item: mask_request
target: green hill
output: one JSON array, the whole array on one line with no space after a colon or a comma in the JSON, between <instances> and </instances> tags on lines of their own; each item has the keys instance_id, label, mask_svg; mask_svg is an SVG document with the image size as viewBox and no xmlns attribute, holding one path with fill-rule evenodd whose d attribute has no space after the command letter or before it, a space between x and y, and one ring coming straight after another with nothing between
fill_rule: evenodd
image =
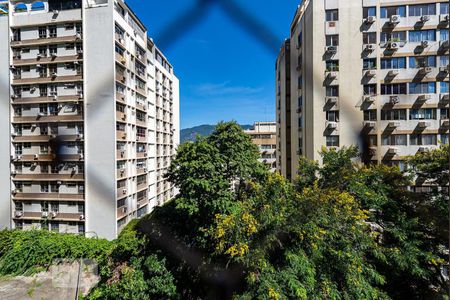
<instances>
[{"instance_id":1,"label":"green hill","mask_svg":"<svg viewBox=\"0 0 450 300\"><path fill-rule=\"evenodd\" d=\"M186 141L195 141L195 139L197 135L204 136L210 135L213 131L215 127L215 125L210 125L204 124L206 125L194 126L196 127L182 129L180 132L180 142L182 143ZM244 130L249 129L253 126L251 125L241 125L241 126Z\"/></svg>"}]
</instances>

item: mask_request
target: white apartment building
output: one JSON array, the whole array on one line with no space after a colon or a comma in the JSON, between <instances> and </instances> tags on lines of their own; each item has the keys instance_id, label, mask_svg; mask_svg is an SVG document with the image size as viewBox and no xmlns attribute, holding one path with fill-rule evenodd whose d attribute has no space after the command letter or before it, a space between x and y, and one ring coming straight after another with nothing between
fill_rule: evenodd
<instances>
[{"instance_id":1,"label":"white apartment building","mask_svg":"<svg viewBox=\"0 0 450 300\"><path fill-rule=\"evenodd\" d=\"M243 132L249 135L252 141L258 148L260 153L260 157L259 161L265 164L273 173L276 169L276 122L255 122L252 128Z\"/></svg>"},{"instance_id":2,"label":"white apartment building","mask_svg":"<svg viewBox=\"0 0 450 300\"><path fill-rule=\"evenodd\" d=\"M367 163L377 162L404 167L405 157L437 146L441 143L448 143L449 113L449 1L428 0L306 0L298 8L292 23L290 39L283 45L277 60L277 115L279 146L278 155L278 169L282 174L291 178L295 176L298 165L298 156L303 155L308 158L320 161L319 151L324 147L359 146L363 154L362 160ZM286 55L291 60L286 64Z\"/></svg>"},{"instance_id":3,"label":"white apartment building","mask_svg":"<svg viewBox=\"0 0 450 300\"><path fill-rule=\"evenodd\" d=\"M0 36L4 40L0 45L0 181L0 228L38 228L64 233L79 233L113 239L130 220L141 216L174 197L174 188L163 178L179 141L179 83L171 65L147 35L147 30L131 9L121 0L52 0L34 1L21 0L17 1L0 1Z\"/></svg>"}]
</instances>

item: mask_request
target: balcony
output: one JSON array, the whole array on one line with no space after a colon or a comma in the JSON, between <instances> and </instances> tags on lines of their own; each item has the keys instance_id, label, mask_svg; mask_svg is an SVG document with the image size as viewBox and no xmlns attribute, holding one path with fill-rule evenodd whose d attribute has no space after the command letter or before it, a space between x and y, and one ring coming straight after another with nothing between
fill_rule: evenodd
<instances>
[{"instance_id":1,"label":"balcony","mask_svg":"<svg viewBox=\"0 0 450 300\"><path fill-rule=\"evenodd\" d=\"M145 136L136 136L136 141L141 142L147 142L147 137Z\"/></svg>"},{"instance_id":2,"label":"balcony","mask_svg":"<svg viewBox=\"0 0 450 300\"><path fill-rule=\"evenodd\" d=\"M147 168L145 167L139 168L138 166L137 171L137 175L145 175L147 172Z\"/></svg>"},{"instance_id":3,"label":"balcony","mask_svg":"<svg viewBox=\"0 0 450 300\"><path fill-rule=\"evenodd\" d=\"M56 95L52 96L30 97L23 98L19 95L18 95L11 97L12 99L12 104L32 104L49 103L70 102L77 102L82 101L83 97L81 93L80 94L72 95L58 96Z\"/></svg>"},{"instance_id":4,"label":"balcony","mask_svg":"<svg viewBox=\"0 0 450 300\"><path fill-rule=\"evenodd\" d=\"M117 209L117 218L119 219L123 219L121 218L126 217L128 210L129 209L125 206L123 207L121 207Z\"/></svg>"},{"instance_id":5,"label":"balcony","mask_svg":"<svg viewBox=\"0 0 450 300\"><path fill-rule=\"evenodd\" d=\"M125 66L127 61L125 57L124 56L117 53L115 53L115 57L116 61L123 65L124 66Z\"/></svg>"},{"instance_id":6,"label":"balcony","mask_svg":"<svg viewBox=\"0 0 450 300\"><path fill-rule=\"evenodd\" d=\"M20 124L21 123L43 123L64 122L82 122L83 120L83 114L78 114L74 115L58 115L38 116L40 115L34 116L14 116L12 122Z\"/></svg>"},{"instance_id":7,"label":"balcony","mask_svg":"<svg viewBox=\"0 0 450 300\"><path fill-rule=\"evenodd\" d=\"M116 101L117 101L124 104L126 103L125 96L125 95L118 92L116 92Z\"/></svg>"},{"instance_id":8,"label":"balcony","mask_svg":"<svg viewBox=\"0 0 450 300\"><path fill-rule=\"evenodd\" d=\"M72 43L75 42L80 41L82 40L82 36L77 34L78 35L59 37L53 37L45 38L31 39L19 41L12 41L10 45L13 48L29 46L36 46L54 44Z\"/></svg>"},{"instance_id":9,"label":"balcony","mask_svg":"<svg viewBox=\"0 0 450 300\"><path fill-rule=\"evenodd\" d=\"M126 122L127 118L127 115L124 113L126 112L116 111L116 117L117 121L121 121Z\"/></svg>"},{"instance_id":10,"label":"balcony","mask_svg":"<svg viewBox=\"0 0 450 300\"><path fill-rule=\"evenodd\" d=\"M146 96L146 93L145 88L142 88L137 85L135 87L136 92L140 93L141 95Z\"/></svg>"},{"instance_id":11,"label":"balcony","mask_svg":"<svg viewBox=\"0 0 450 300\"><path fill-rule=\"evenodd\" d=\"M116 135L117 140L126 140L127 136L126 132L124 131L118 131L117 130Z\"/></svg>"},{"instance_id":12,"label":"balcony","mask_svg":"<svg viewBox=\"0 0 450 300\"><path fill-rule=\"evenodd\" d=\"M136 155L137 158L145 158L147 155L147 151L143 151L145 152L137 152Z\"/></svg>"},{"instance_id":13,"label":"balcony","mask_svg":"<svg viewBox=\"0 0 450 300\"><path fill-rule=\"evenodd\" d=\"M118 188L117 191L117 198L120 199L127 196L128 192L126 188L124 187L120 187L122 188Z\"/></svg>"},{"instance_id":14,"label":"balcony","mask_svg":"<svg viewBox=\"0 0 450 300\"><path fill-rule=\"evenodd\" d=\"M143 127L147 127L147 122L144 120L142 120L136 119L136 125Z\"/></svg>"},{"instance_id":15,"label":"balcony","mask_svg":"<svg viewBox=\"0 0 450 300\"><path fill-rule=\"evenodd\" d=\"M142 111L146 111L146 107L145 104L141 103L136 103L136 108Z\"/></svg>"},{"instance_id":16,"label":"balcony","mask_svg":"<svg viewBox=\"0 0 450 300\"><path fill-rule=\"evenodd\" d=\"M68 56L46 57L39 57L28 59L13 59L13 66L22 66L31 65L42 64L40 65L49 64L59 63L74 62L81 62L83 59L78 55L72 55Z\"/></svg>"},{"instance_id":17,"label":"balcony","mask_svg":"<svg viewBox=\"0 0 450 300\"><path fill-rule=\"evenodd\" d=\"M84 181L84 174L70 173L72 174L49 174L37 173L35 174L21 174L13 175L13 181L31 181L36 182L47 181L55 181L76 182Z\"/></svg>"},{"instance_id":18,"label":"balcony","mask_svg":"<svg viewBox=\"0 0 450 300\"><path fill-rule=\"evenodd\" d=\"M126 47L125 44L125 37L123 35L116 33L115 34L115 40L125 48Z\"/></svg>"},{"instance_id":19,"label":"balcony","mask_svg":"<svg viewBox=\"0 0 450 300\"><path fill-rule=\"evenodd\" d=\"M121 159L126 159L127 155L127 152L124 150L117 150L117 153L116 158L120 160Z\"/></svg>"},{"instance_id":20,"label":"balcony","mask_svg":"<svg viewBox=\"0 0 450 300\"><path fill-rule=\"evenodd\" d=\"M28 220L39 220L46 219L58 221L84 221L84 214L82 213L75 213L43 212L23 212L20 214L16 214L14 215L14 219Z\"/></svg>"},{"instance_id":21,"label":"balcony","mask_svg":"<svg viewBox=\"0 0 450 300\"><path fill-rule=\"evenodd\" d=\"M143 182L137 184L137 190L140 191L147 188L148 186L148 185L147 181L143 181Z\"/></svg>"},{"instance_id":22,"label":"balcony","mask_svg":"<svg viewBox=\"0 0 450 300\"><path fill-rule=\"evenodd\" d=\"M14 79L12 84L15 85L21 85L38 84L59 83L67 83L80 82L83 80L82 75L72 75L68 76L51 76L32 78L28 78Z\"/></svg>"},{"instance_id":23,"label":"balcony","mask_svg":"<svg viewBox=\"0 0 450 300\"><path fill-rule=\"evenodd\" d=\"M126 82L126 77L124 73L116 72L115 79L123 84L127 83Z\"/></svg>"},{"instance_id":24,"label":"balcony","mask_svg":"<svg viewBox=\"0 0 450 300\"><path fill-rule=\"evenodd\" d=\"M41 201L64 201L79 202L83 202L84 200L84 194L81 193L77 194L73 194L51 193L24 193L21 192L13 194L13 200L18 201L40 200Z\"/></svg>"},{"instance_id":25,"label":"balcony","mask_svg":"<svg viewBox=\"0 0 450 300\"><path fill-rule=\"evenodd\" d=\"M13 141L14 143L29 142L37 142L35 143L44 142L48 142L53 138L58 137L59 141L63 142L72 141L76 141L83 140L84 136L82 134L68 135L29 135L23 136L25 135L16 136L15 137L13 133Z\"/></svg>"},{"instance_id":26,"label":"balcony","mask_svg":"<svg viewBox=\"0 0 450 300\"><path fill-rule=\"evenodd\" d=\"M126 169L118 169L117 172L117 178L125 178L127 177L127 173Z\"/></svg>"},{"instance_id":27,"label":"balcony","mask_svg":"<svg viewBox=\"0 0 450 300\"><path fill-rule=\"evenodd\" d=\"M55 160L56 156L52 154L26 154L24 155L17 155L13 156L13 161L30 162L51 162ZM84 158L82 154L70 154L68 155L58 155L58 159L61 161L82 161Z\"/></svg>"}]
</instances>

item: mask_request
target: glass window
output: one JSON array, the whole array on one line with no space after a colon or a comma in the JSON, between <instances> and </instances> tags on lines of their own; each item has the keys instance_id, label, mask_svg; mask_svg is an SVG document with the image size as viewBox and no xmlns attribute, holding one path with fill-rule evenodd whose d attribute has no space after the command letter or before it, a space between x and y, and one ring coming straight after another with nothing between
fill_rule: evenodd
<instances>
[{"instance_id":1,"label":"glass window","mask_svg":"<svg viewBox=\"0 0 450 300\"><path fill-rule=\"evenodd\" d=\"M363 89L364 91L364 95L376 95L377 93L377 88L376 84L371 84L369 85L364 85Z\"/></svg>"},{"instance_id":2,"label":"glass window","mask_svg":"<svg viewBox=\"0 0 450 300\"><path fill-rule=\"evenodd\" d=\"M396 120L406 120L406 109L395 109L391 110L381 110L381 120L389 120L387 121Z\"/></svg>"},{"instance_id":3,"label":"glass window","mask_svg":"<svg viewBox=\"0 0 450 300\"><path fill-rule=\"evenodd\" d=\"M369 145L369 147L377 146L378 144L377 140L377 136L376 135L372 135L368 137Z\"/></svg>"},{"instance_id":4,"label":"glass window","mask_svg":"<svg viewBox=\"0 0 450 300\"><path fill-rule=\"evenodd\" d=\"M382 138L382 145L385 146L395 146L397 145L402 146L406 146L407 144L407 135L383 135Z\"/></svg>"},{"instance_id":5,"label":"glass window","mask_svg":"<svg viewBox=\"0 0 450 300\"><path fill-rule=\"evenodd\" d=\"M440 31L439 29L440 36L439 40L442 41L450 40L449 39L449 30L447 29L441 29Z\"/></svg>"},{"instance_id":6,"label":"glass window","mask_svg":"<svg viewBox=\"0 0 450 300\"><path fill-rule=\"evenodd\" d=\"M376 44L376 32L370 32L368 33L363 33L363 44Z\"/></svg>"},{"instance_id":7,"label":"glass window","mask_svg":"<svg viewBox=\"0 0 450 300\"><path fill-rule=\"evenodd\" d=\"M328 60L330 61L326 61L326 71L339 71L339 60Z\"/></svg>"},{"instance_id":8,"label":"glass window","mask_svg":"<svg viewBox=\"0 0 450 300\"><path fill-rule=\"evenodd\" d=\"M398 84L382 84L381 87L381 95L390 95L407 94L407 88L406 83L402 83Z\"/></svg>"},{"instance_id":9,"label":"glass window","mask_svg":"<svg viewBox=\"0 0 450 300\"><path fill-rule=\"evenodd\" d=\"M327 86L326 89L326 96L331 97L338 97L339 95L339 87L337 86Z\"/></svg>"},{"instance_id":10,"label":"glass window","mask_svg":"<svg viewBox=\"0 0 450 300\"><path fill-rule=\"evenodd\" d=\"M416 120L433 119L437 119L436 113L436 109L431 108L428 108L424 109L411 109L410 112L410 117L409 115L410 120Z\"/></svg>"},{"instance_id":11,"label":"glass window","mask_svg":"<svg viewBox=\"0 0 450 300\"><path fill-rule=\"evenodd\" d=\"M332 122L339 122L339 111L327 111L326 114L326 120Z\"/></svg>"},{"instance_id":12,"label":"glass window","mask_svg":"<svg viewBox=\"0 0 450 300\"><path fill-rule=\"evenodd\" d=\"M406 68L406 58L404 57L400 57L396 58L389 58L381 59L381 69L402 69Z\"/></svg>"},{"instance_id":13,"label":"glass window","mask_svg":"<svg viewBox=\"0 0 450 300\"><path fill-rule=\"evenodd\" d=\"M363 62L363 70L369 70L376 69L377 67L376 62L376 58L372 58L370 59L364 59Z\"/></svg>"},{"instance_id":14,"label":"glass window","mask_svg":"<svg viewBox=\"0 0 450 300\"><path fill-rule=\"evenodd\" d=\"M449 3L441 2L440 5L440 14L449 14Z\"/></svg>"},{"instance_id":15,"label":"glass window","mask_svg":"<svg viewBox=\"0 0 450 300\"><path fill-rule=\"evenodd\" d=\"M432 41L436 41L436 30L431 29L429 30L423 30L409 31L409 42L420 42L425 40Z\"/></svg>"},{"instance_id":16,"label":"glass window","mask_svg":"<svg viewBox=\"0 0 450 300\"><path fill-rule=\"evenodd\" d=\"M421 56L418 56L414 57L409 57L409 68L413 68L432 67L436 67L436 56L425 56L419 57Z\"/></svg>"},{"instance_id":17,"label":"glass window","mask_svg":"<svg viewBox=\"0 0 450 300\"><path fill-rule=\"evenodd\" d=\"M447 108L441 108L440 111L440 119L449 119L449 109Z\"/></svg>"},{"instance_id":18,"label":"glass window","mask_svg":"<svg viewBox=\"0 0 450 300\"><path fill-rule=\"evenodd\" d=\"M329 147L339 147L339 136L326 136L326 146Z\"/></svg>"},{"instance_id":19,"label":"glass window","mask_svg":"<svg viewBox=\"0 0 450 300\"><path fill-rule=\"evenodd\" d=\"M436 13L436 6L437 5L434 3L429 4L409 5L409 16L416 16L431 15L435 15Z\"/></svg>"},{"instance_id":20,"label":"glass window","mask_svg":"<svg viewBox=\"0 0 450 300\"><path fill-rule=\"evenodd\" d=\"M409 83L409 93L412 94L426 94L431 93L429 94L436 93L436 82L430 82L428 83Z\"/></svg>"},{"instance_id":21,"label":"glass window","mask_svg":"<svg viewBox=\"0 0 450 300\"><path fill-rule=\"evenodd\" d=\"M381 33L380 42L382 43L391 42L395 42L406 41L406 31L399 31L397 32L383 32Z\"/></svg>"},{"instance_id":22,"label":"glass window","mask_svg":"<svg viewBox=\"0 0 450 300\"><path fill-rule=\"evenodd\" d=\"M398 15L402 17L406 17L406 6L392 6L390 7L381 7L380 14L381 12L381 18L389 18L394 15Z\"/></svg>"},{"instance_id":23,"label":"glass window","mask_svg":"<svg viewBox=\"0 0 450 300\"><path fill-rule=\"evenodd\" d=\"M339 19L339 12L336 8L336 10L326 10L326 21L338 21Z\"/></svg>"},{"instance_id":24,"label":"glass window","mask_svg":"<svg viewBox=\"0 0 450 300\"><path fill-rule=\"evenodd\" d=\"M440 60L439 66L445 66L449 65L449 57L447 56L440 56L439 58L439 62Z\"/></svg>"},{"instance_id":25,"label":"glass window","mask_svg":"<svg viewBox=\"0 0 450 300\"><path fill-rule=\"evenodd\" d=\"M448 144L449 142L449 136L446 134L441 134L440 137L440 142L443 144Z\"/></svg>"},{"instance_id":26,"label":"glass window","mask_svg":"<svg viewBox=\"0 0 450 300\"><path fill-rule=\"evenodd\" d=\"M339 44L339 36L337 35L326 35L326 46L338 46Z\"/></svg>"},{"instance_id":27,"label":"glass window","mask_svg":"<svg viewBox=\"0 0 450 300\"><path fill-rule=\"evenodd\" d=\"M435 134L414 134L410 135L410 145L437 145L437 135Z\"/></svg>"},{"instance_id":28,"label":"glass window","mask_svg":"<svg viewBox=\"0 0 450 300\"><path fill-rule=\"evenodd\" d=\"M449 93L449 82L440 82L440 91L441 95L443 93Z\"/></svg>"},{"instance_id":29,"label":"glass window","mask_svg":"<svg viewBox=\"0 0 450 300\"><path fill-rule=\"evenodd\" d=\"M363 10L363 18L366 18L370 16L376 16L376 7L364 7Z\"/></svg>"},{"instance_id":30,"label":"glass window","mask_svg":"<svg viewBox=\"0 0 450 300\"><path fill-rule=\"evenodd\" d=\"M375 110L365 110L364 113L364 121L376 121L377 119L377 110L373 109Z\"/></svg>"}]
</instances>

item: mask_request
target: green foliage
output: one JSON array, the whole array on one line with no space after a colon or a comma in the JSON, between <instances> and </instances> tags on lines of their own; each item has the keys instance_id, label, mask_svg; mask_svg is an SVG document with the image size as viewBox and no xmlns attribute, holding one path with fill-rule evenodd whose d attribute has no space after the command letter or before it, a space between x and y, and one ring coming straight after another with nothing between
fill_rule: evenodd
<instances>
[{"instance_id":1,"label":"green foliage","mask_svg":"<svg viewBox=\"0 0 450 300\"><path fill-rule=\"evenodd\" d=\"M28 275L46 269L57 260L61 259L68 260L72 260L80 258L95 259L100 262L104 261L110 250L111 243L102 239L89 239L81 236L69 234L59 234L47 231L35 230L27 231L11 230L0 231L0 276L9 275Z\"/></svg>"}]
</instances>

